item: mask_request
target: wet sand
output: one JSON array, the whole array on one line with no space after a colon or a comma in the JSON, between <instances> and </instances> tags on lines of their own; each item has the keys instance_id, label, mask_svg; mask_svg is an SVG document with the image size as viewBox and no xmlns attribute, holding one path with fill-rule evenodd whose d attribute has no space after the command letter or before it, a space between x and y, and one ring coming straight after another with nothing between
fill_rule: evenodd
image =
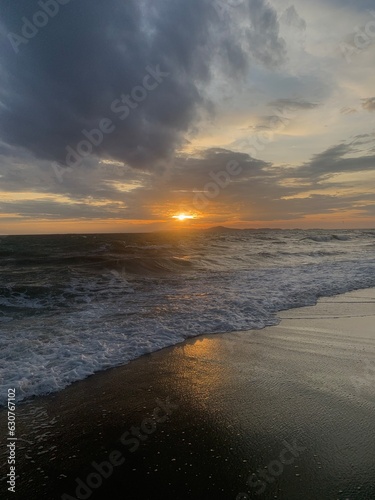
<instances>
[{"instance_id":1,"label":"wet sand","mask_svg":"<svg viewBox=\"0 0 375 500\"><path fill-rule=\"evenodd\" d=\"M141 358L125 366L99 373L56 394L31 400L17 406L17 469L16 494L8 493L5 481L0 482L1 498L38 499L123 499L140 500L163 499L245 500L249 498L296 500L321 500L338 499L363 500L375 498L375 288L320 300L317 306L284 311L280 325L261 330L200 337ZM6 436L6 415L1 411L0 434ZM8 472L2 447L1 477Z\"/></svg>"}]
</instances>

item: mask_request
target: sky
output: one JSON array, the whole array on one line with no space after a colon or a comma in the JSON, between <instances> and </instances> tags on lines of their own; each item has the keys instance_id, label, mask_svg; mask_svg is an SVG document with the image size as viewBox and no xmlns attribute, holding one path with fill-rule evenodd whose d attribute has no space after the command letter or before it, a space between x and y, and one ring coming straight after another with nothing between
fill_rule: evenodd
<instances>
[{"instance_id":1,"label":"sky","mask_svg":"<svg viewBox=\"0 0 375 500\"><path fill-rule=\"evenodd\" d=\"M0 234L138 232L189 227L201 228L219 225L242 228L362 228L375 226L375 0L316 0L270 0L57 0L0 0Z\"/></svg>"}]
</instances>

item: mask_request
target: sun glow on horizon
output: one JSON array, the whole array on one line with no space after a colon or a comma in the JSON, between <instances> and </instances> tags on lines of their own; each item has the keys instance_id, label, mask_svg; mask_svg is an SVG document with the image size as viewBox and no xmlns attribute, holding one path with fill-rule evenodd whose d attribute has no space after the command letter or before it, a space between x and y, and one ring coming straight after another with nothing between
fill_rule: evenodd
<instances>
[{"instance_id":1,"label":"sun glow on horizon","mask_svg":"<svg viewBox=\"0 0 375 500\"><path fill-rule=\"evenodd\" d=\"M174 219L176 219L180 221L184 221L188 219L194 219L195 217L194 215L190 215L183 213L178 214L171 217Z\"/></svg>"}]
</instances>

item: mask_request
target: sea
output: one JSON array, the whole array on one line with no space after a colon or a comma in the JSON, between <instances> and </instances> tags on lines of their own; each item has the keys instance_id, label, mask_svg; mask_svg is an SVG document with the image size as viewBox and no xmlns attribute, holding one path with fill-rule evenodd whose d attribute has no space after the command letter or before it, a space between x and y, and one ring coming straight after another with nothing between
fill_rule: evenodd
<instances>
[{"instance_id":1,"label":"sea","mask_svg":"<svg viewBox=\"0 0 375 500\"><path fill-rule=\"evenodd\" d=\"M282 310L315 304L318 298L375 286L375 230L233 230L225 228L215 228L210 230L128 234L0 236L0 405L6 404L8 389L14 387L20 400L57 391L96 372L127 363L141 356L199 335L258 329L279 323L277 313Z\"/></svg>"}]
</instances>

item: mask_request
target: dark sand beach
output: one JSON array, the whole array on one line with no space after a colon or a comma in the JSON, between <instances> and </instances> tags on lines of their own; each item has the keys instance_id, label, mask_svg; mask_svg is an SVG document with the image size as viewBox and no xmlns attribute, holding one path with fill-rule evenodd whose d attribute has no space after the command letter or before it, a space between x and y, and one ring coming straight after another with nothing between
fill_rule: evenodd
<instances>
[{"instance_id":1,"label":"dark sand beach","mask_svg":"<svg viewBox=\"0 0 375 500\"><path fill-rule=\"evenodd\" d=\"M280 314L282 320L279 326L244 332L200 337L141 358L125 366L99 373L54 394L17 405L17 494L7 493L5 481L1 483L2 497L34 500L72 498L151 500L155 499L221 499L229 500L255 498L294 500L375 499L375 288L319 300L318 306L289 310ZM1 412L1 434L6 436L5 411ZM1 457L2 477L7 473L3 448Z\"/></svg>"}]
</instances>

